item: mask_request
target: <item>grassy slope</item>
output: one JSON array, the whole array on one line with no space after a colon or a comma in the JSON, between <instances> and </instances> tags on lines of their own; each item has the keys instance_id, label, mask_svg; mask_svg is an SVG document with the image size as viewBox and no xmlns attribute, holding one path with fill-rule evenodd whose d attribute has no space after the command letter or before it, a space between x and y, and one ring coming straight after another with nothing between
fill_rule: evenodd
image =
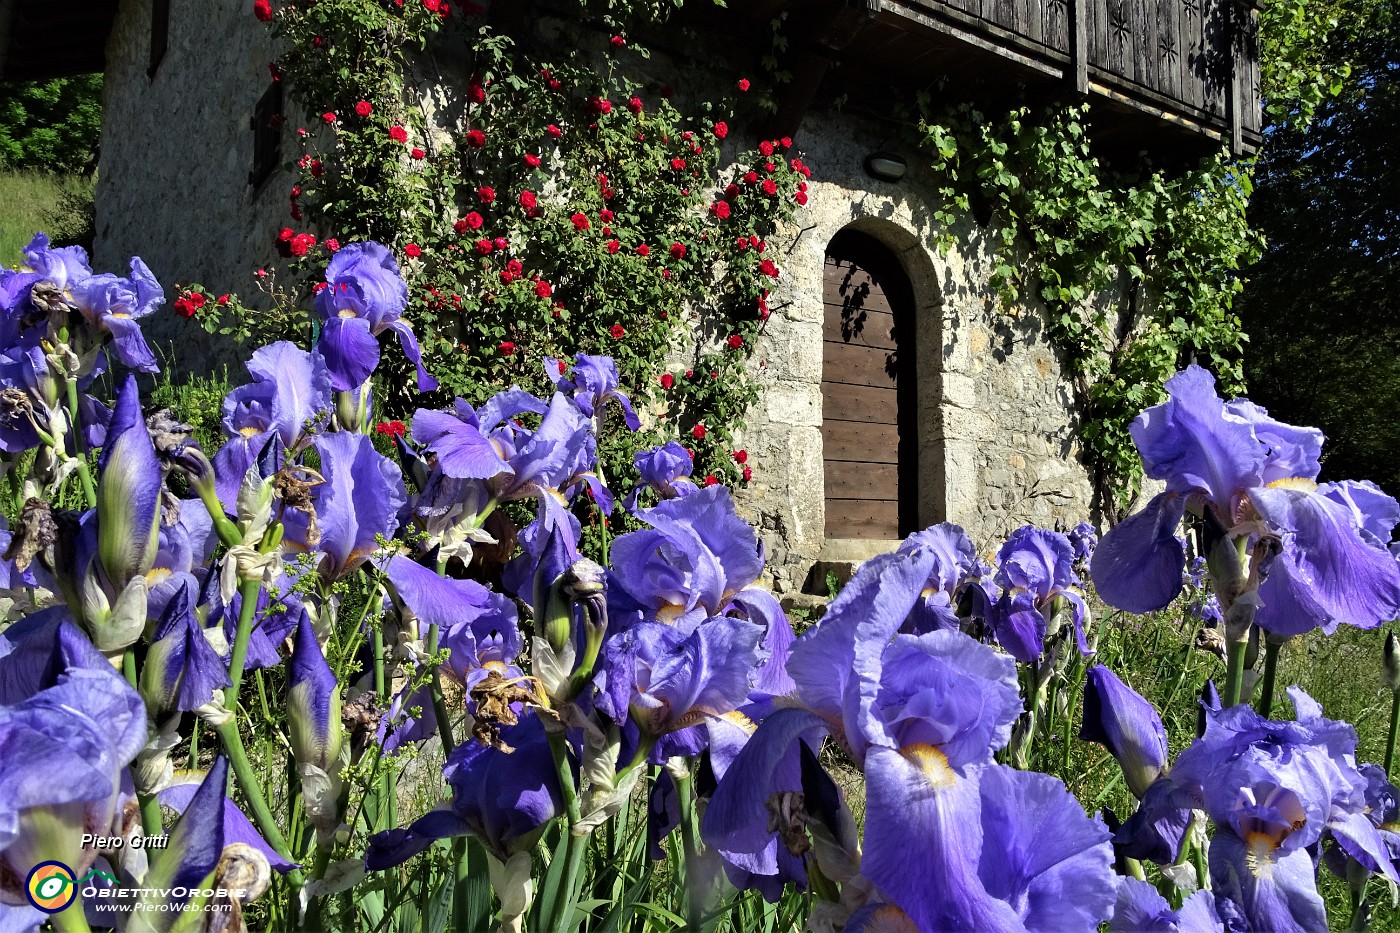
<instances>
[{"instance_id":1,"label":"grassy slope","mask_svg":"<svg viewBox=\"0 0 1400 933\"><path fill-rule=\"evenodd\" d=\"M56 239L77 233L64 228L72 225L65 217L56 216L65 194L85 191L90 195L95 179L72 178L33 172L0 172L0 266L13 268L18 262L22 248L29 243L36 231L43 230Z\"/></svg>"}]
</instances>

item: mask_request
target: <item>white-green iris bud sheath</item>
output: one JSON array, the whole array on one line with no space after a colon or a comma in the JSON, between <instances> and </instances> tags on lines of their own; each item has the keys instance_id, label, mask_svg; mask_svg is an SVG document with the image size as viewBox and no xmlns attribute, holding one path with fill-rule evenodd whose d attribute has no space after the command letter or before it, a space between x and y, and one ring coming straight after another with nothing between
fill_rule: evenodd
<instances>
[{"instance_id":1,"label":"white-green iris bud sheath","mask_svg":"<svg viewBox=\"0 0 1400 933\"><path fill-rule=\"evenodd\" d=\"M123 591L133 578L142 576L151 569L157 554L163 472L140 408L139 394L134 376L128 376L119 393L99 465L100 472L97 493L97 554L112 594Z\"/></svg>"}]
</instances>

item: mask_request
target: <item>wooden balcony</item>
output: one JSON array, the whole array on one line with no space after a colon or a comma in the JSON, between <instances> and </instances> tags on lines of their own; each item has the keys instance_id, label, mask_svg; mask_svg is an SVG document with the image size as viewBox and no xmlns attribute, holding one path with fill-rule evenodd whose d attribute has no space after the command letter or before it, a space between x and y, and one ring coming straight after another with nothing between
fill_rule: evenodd
<instances>
[{"instance_id":1,"label":"wooden balcony","mask_svg":"<svg viewBox=\"0 0 1400 933\"><path fill-rule=\"evenodd\" d=\"M1090 100L1094 139L1114 149L1201 154L1226 142L1237 155L1253 153L1261 141L1256 0L751 0L730 3L730 10L691 14L711 28L735 31L735 19L748 20L748 32L766 34L766 24L785 11L789 49L785 67L796 76L783 105L790 123L793 109L805 110L831 64L844 72L920 87L943 77L950 93L1023 89L1034 97Z\"/></svg>"},{"instance_id":2,"label":"wooden balcony","mask_svg":"<svg viewBox=\"0 0 1400 933\"><path fill-rule=\"evenodd\" d=\"M51 78L103 71L105 67L105 48L119 0L0 0L0 81L19 81Z\"/></svg>"}]
</instances>

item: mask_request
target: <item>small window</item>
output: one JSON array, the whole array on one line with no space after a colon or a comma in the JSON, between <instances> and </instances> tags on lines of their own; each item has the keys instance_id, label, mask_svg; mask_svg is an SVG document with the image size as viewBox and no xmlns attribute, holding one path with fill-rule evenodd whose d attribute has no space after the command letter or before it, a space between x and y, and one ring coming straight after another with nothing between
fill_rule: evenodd
<instances>
[{"instance_id":1,"label":"small window","mask_svg":"<svg viewBox=\"0 0 1400 933\"><path fill-rule=\"evenodd\" d=\"M148 78L153 79L160 64L168 48L169 14L169 0L152 0L152 9L150 47L150 56L148 72Z\"/></svg>"},{"instance_id":2,"label":"small window","mask_svg":"<svg viewBox=\"0 0 1400 933\"><path fill-rule=\"evenodd\" d=\"M280 146L284 121L282 84L274 81L256 104L251 123L253 135L253 167L249 175L249 184L256 189L277 170L281 160Z\"/></svg>"}]
</instances>

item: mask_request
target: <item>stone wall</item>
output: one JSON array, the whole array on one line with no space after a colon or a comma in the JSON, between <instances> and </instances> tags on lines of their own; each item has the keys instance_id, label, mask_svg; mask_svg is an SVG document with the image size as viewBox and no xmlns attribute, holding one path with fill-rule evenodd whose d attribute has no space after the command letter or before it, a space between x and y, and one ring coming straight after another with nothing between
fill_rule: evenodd
<instances>
[{"instance_id":1,"label":"stone wall","mask_svg":"<svg viewBox=\"0 0 1400 933\"><path fill-rule=\"evenodd\" d=\"M917 170L917 153L905 153L912 170L898 183L883 183L865 175L863 161L886 132L854 118L810 113L794 140L812 171L809 204L792 229L773 239L783 257L781 282L771 303L775 310L756 357L764 392L743 439L756 467L754 483L739 497L764 534L776 588L783 592L802 587L815 560L849 564L892 548L897 542L825 539L821 422L823 264L827 245L838 231L850 227L877 238L898 257L915 290L918 384L919 514L921 526L947 520L965 526L981 550L993 549L1012 529L1028 521L1052 528L1057 521L1071 525L1089 516L1092 480L1080 459L1072 388L1043 332L1041 308L1025 306L1018 315L1006 315L987 279L992 268L991 233L965 217L953 231L954 246L943 256L934 245L945 229L932 215L938 204L935 184Z\"/></svg>"},{"instance_id":2,"label":"stone wall","mask_svg":"<svg viewBox=\"0 0 1400 933\"><path fill-rule=\"evenodd\" d=\"M251 122L255 104L270 84L268 62L275 56L271 38L254 19L246 0L170 0L168 48L153 76L149 74L152 0L121 0L107 51L102 137L96 205L95 270L122 271L133 254L143 258L167 290L167 302L173 302L175 284L199 281L216 293L231 291L256 296L254 269L271 258L274 232L287 221L286 173L279 171L256 191L248 184L254 156ZM201 329L164 310L142 324L150 337L173 348L175 366L189 371L227 364L235 372L241 369L242 353L207 337Z\"/></svg>"}]
</instances>

